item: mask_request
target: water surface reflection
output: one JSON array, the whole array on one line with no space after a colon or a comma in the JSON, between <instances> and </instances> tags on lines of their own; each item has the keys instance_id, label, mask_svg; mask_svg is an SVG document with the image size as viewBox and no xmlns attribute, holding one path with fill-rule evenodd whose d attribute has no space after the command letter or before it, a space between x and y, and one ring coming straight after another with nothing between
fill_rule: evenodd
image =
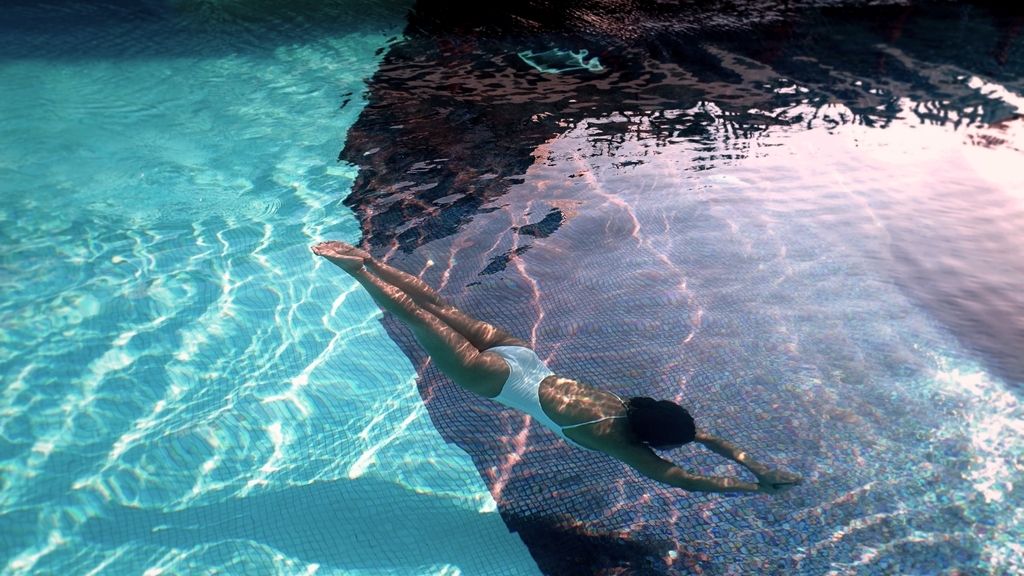
<instances>
[{"instance_id":1,"label":"water surface reflection","mask_svg":"<svg viewBox=\"0 0 1024 576\"><path fill-rule=\"evenodd\" d=\"M632 477L614 464L571 452L521 419L450 388L400 329L390 329L421 370L421 391L438 430L472 454L510 526L519 530L543 569L560 574L567 560L591 573L629 569L690 570L823 573L829 569L906 572L983 567L997 572L1024 563L1011 544L1020 534L1011 502L1023 438L1013 423L1023 411L1004 385L1024 383L1024 300L1014 288L1024 283L1024 177L1013 169L1024 148L1021 12L986 4L811 8L799 3L742 2L727 10L694 5L636 8L518 4L504 13L448 12L435 2L417 3L405 39L392 47L370 85L369 102L339 157L361 167L347 204L358 213L367 246L434 284L465 309L532 339L554 369L623 393L644 393L682 399L705 426L764 450L776 463L804 472L810 486L784 501L728 500L664 491ZM565 529L605 539L611 533L647 546L604 558L571 539L556 541L516 520L536 514ZM690 452L674 455L701 470L726 473Z\"/></svg>"},{"instance_id":2,"label":"water surface reflection","mask_svg":"<svg viewBox=\"0 0 1024 576\"><path fill-rule=\"evenodd\" d=\"M1004 7L981 4L876 8L770 9L771 3L755 3L727 12L695 7L651 14L622 9L606 14L527 3L516 17L489 12L452 15L432 3L420 4L412 14L409 39L391 48L384 65L371 83L371 103L356 125L341 157L362 166L356 188L345 202L361 215L367 241L383 250L395 245L404 252L453 234L521 179L545 143L588 120L587 140L598 147L591 160L620 170L639 164L677 143L695 152L686 170L705 170L750 156L756 148L778 145L782 134L803 130L832 134L845 125L875 128L940 126L982 179L960 172L928 185L935 202L909 202L885 216L895 224L937 224L935 211L947 216L936 229L943 237L895 246L893 277L1011 382L1024 382L1024 299L1012 294L1022 278L1020 185L1009 167L1023 148L1024 72L1020 34L1024 16ZM586 49L602 68L554 74L539 72L519 52L542 49L561 51L570 63L572 50ZM867 131L858 138L876 140L906 155L930 139ZM617 159L623 141L636 138L647 149L644 158ZM819 174L834 170L825 159L801 158ZM919 194L924 184L910 179L897 195ZM998 149L990 156L974 154L968 146ZM825 185L811 176L802 186L818 189ZM922 167L904 156L910 176ZM870 177L861 168L847 182ZM937 241L946 259L934 259Z\"/></svg>"}]
</instances>

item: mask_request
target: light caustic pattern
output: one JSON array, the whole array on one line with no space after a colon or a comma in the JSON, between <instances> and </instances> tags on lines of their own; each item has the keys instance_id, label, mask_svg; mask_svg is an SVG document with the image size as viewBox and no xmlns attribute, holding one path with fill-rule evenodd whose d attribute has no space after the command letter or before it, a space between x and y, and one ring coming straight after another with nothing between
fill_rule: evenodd
<instances>
[{"instance_id":1,"label":"light caustic pattern","mask_svg":"<svg viewBox=\"0 0 1024 576\"><path fill-rule=\"evenodd\" d=\"M414 385L415 371L379 327L380 312L354 282L310 254L307 246L326 237L356 240L359 226L340 202L355 175L355 167L333 163L346 131L361 110L361 98L337 112L339 94L358 91L375 66L373 52L387 40L380 32L279 49L270 54L191 61L5 63L0 73L14 89L3 105L4 134L15 134L14 117L33 127L0 165L10 189L0 206L0 280L5 296L0 306L0 441L0 510L5 573L190 573L220 569L241 573L300 573L372 570L374 574L425 572L453 573L487 560L453 547L482 536L525 574L534 564L495 516L478 514L494 505L469 460L436 436ZM420 528L450 524L453 538L439 544L414 540ZM361 539L396 542L393 553L362 551ZM54 163L49 152L56 132L71 158ZM379 525L358 535L354 526Z\"/></svg>"},{"instance_id":2,"label":"light caustic pattern","mask_svg":"<svg viewBox=\"0 0 1024 576\"><path fill-rule=\"evenodd\" d=\"M1024 480L1019 462L1024 449L1024 408L1016 394L936 321L928 302L898 284L906 256L930 250L956 255L980 233L1012 253L1021 223L1021 173L1005 169L1019 161L1019 145L992 147L971 145L984 133L1011 139L1015 126L953 128L904 119L883 130L847 125L835 118L852 113L837 106L818 112L814 125L775 129L753 140L732 140L724 124L714 125L715 148L681 140L654 145L644 137L644 115L585 120L539 148L526 177L451 240L425 247L455 299L493 319L497 301L524 318L515 329L531 339L556 371L624 393L644 393L670 375L682 375L670 388L707 428L753 449L772 464L799 471L808 483L778 499L685 495L622 475L608 476L599 459L530 436L547 433L513 410L500 412L501 452L486 469L494 496L511 514L549 513L531 499L531 486L551 486L558 521L579 531L649 543L669 531L659 562L715 572L855 574L940 570L954 565L1003 574L1024 568L1020 506L1014 494ZM704 473L734 475L740 472L711 454L688 450L675 456ZM641 375L623 373L623 364L646 364L601 346L610 336L631 344L622 354L643 355L648 347L662 352ZM558 206L565 220L551 236L526 237L514 231ZM481 263L506 256L509 263L502 278L465 276L467 257ZM610 148L601 125L628 122L631 129ZM949 199L941 192L951 187L973 191L970 197ZM1003 94L992 86L964 77L993 98ZM699 104L699 110L721 118L712 102ZM644 294L623 306L617 293ZM466 256L475 241L484 254Z\"/></svg>"},{"instance_id":3,"label":"light caustic pattern","mask_svg":"<svg viewBox=\"0 0 1024 576\"><path fill-rule=\"evenodd\" d=\"M1014 194L1023 183L1020 174L1006 169L1015 163L1016 148L990 150L963 145L984 128L957 133L950 129L900 122L881 133L860 127L776 133L742 162L718 161L715 171L690 191L731 234L741 258L723 258L724 262L756 261L764 286L750 289L738 299L751 301L772 321L784 348L808 366L771 400L784 417L788 406L805 406L813 410L792 429L793 447L767 437L752 443L818 455L796 466L808 473L808 487L772 506L778 514L800 499L800 510L787 513L778 528L767 526L752 530L773 540L811 517L822 518L823 539L802 543L817 530L790 533L800 544L791 559L809 568L816 557L830 557L830 573L843 574L882 569L932 566L926 559L958 548L980 550L979 567L998 572L1023 568L1019 509L1011 494L1024 479L1018 461L1024 449L1023 405L1004 383L984 370L886 277L899 255L924 249L956 254L957 244L994 225L985 211L999 211L996 228L1013 230L1022 205ZM656 198L658 173L701 163L683 147L652 159L641 146L621 151L653 165L637 168L635 181L652 183L651 189L619 189L624 203L669 211ZM945 186L928 182L941 174L945 184L975 190L975 207L965 198L964 212L947 222L946 235L925 247L910 240L927 228L922 222L947 209L952 201L936 192ZM734 297L698 289L697 299L717 313L715 301ZM791 162L793 156L817 159L815 163ZM680 183L677 174L664 180ZM816 313L805 313L812 302Z\"/></svg>"}]
</instances>

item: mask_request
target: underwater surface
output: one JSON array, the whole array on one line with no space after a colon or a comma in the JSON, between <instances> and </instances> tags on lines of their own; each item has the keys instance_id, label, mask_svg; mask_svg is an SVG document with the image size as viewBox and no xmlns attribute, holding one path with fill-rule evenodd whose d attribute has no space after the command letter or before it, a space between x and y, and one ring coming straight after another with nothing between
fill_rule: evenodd
<instances>
[{"instance_id":1,"label":"underwater surface","mask_svg":"<svg viewBox=\"0 0 1024 576\"><path fill-rule=\"evenodd\" d=\"M728 3L500 3L456 12L440 2L13 2L0 26L0 177L0 239L0 553L4 573L563 574L1004 574L1024 570L1024 407L1024 237L1024 12L995 3L732 2ZM777 497L688 493L657 485L607 456L574 449L520 414L464 392L438 373L402 326L380 312L354 282L310 256L307 246L324 238L351 241L430 282L459 307L530 341L554 371L616 392L678 400L709 430L749 449L759 460L803 474L806 484ZM702 474L737 475L738 468L689 445L666 455Z\"/></svg>"}]
</instances>

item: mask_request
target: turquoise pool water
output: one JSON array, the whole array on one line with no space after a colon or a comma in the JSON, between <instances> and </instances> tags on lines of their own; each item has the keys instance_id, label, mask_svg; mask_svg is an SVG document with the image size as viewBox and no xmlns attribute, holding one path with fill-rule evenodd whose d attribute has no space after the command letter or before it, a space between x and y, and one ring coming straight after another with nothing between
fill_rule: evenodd
<instances>
[{"instance_id":1,"label":"turquoise pool water","mask_svg":"<svg viewBox=\"0 0 1024 576\"><path fill-rule=\"evenodd\" d=\"M720 36L655 41L646 51L560 30L497 34L482 28L430 29L430 3L316 2L186 2L14 5L0 31L0 240L0 556L4 574L751 574L1008 574L1024 570L1021 366L1012 345L1020 335L1021 232L1024 222L1020 77L990 63L1021 53L1013 38L973 66L944 55L933 45L994 36L979 17L883 19L911 23L884 42L818 14L776 31L786 42L741 33L754 56ZM517 414L468 397L446 382L352 282L310 256L307 246L326 237L359 242L428 280L468 310L531 339L556 370L618 391L678 397L702 425L805 477L808 484L780 498L685 494L648 483L609 459L570 449ZM685 448L669 456L707 474L739 473L716 456ZM668 18L632 21L629 40L677 25ZM623 19L593 14L579 21L604 34Z\"/></svg>"},{"instance_id":2,"label":"turquoise pool water","mask_svg":"<svg viewBox=\"0 0 1024 576\"><path fill-rule=\"evenodd\" d=\"M374 72L381 50L402 31L406 6L363 3L330 14L331 35L319 36L313 25L280 13L247 12L244 5L202 5L140 19L134 7L121 23L107 7L99 21L89 21L89 7L74 7L63 38L39 31L5 35L4 43L49 42L33 57L0 60L2 156L0 354L0 556L5 574L313 573L384 574L482 572L493 560L474 551L483 542L518 574L537 570L525 548L499 519L492 499L468 457L436 434L414 385L415 369L381 329L377 307L349 281L319 268L307 248L322 237L358 239L358 225L341 203L356 169L336 159L349 127L362 110L364 83ZM444 539L424 540L426 527L448 534Z\"/></svg>"}]
</instances>

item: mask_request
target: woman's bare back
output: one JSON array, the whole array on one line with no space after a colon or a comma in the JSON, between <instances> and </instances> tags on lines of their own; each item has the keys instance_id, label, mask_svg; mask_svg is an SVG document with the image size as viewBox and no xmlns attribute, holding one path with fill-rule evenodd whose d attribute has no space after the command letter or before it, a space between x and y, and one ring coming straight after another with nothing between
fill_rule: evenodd
<instances>
[{"instance_id":1,"label":"woman's bare back","mask_svg":"<svg viewBox=\"0 0 1024 576\"><path fill-rule=\"evenodd\" d=\"M553 375L544 379L540 384L538 393L542 409L554 422L564 427L574 426L588 422L594 423L572 428L563 429L563 433L582 445L599 450L604 450L610 444L628 443L632 440L626 421L627 406L619 396L572 379Z\"/></svg>"}]
</instances>

